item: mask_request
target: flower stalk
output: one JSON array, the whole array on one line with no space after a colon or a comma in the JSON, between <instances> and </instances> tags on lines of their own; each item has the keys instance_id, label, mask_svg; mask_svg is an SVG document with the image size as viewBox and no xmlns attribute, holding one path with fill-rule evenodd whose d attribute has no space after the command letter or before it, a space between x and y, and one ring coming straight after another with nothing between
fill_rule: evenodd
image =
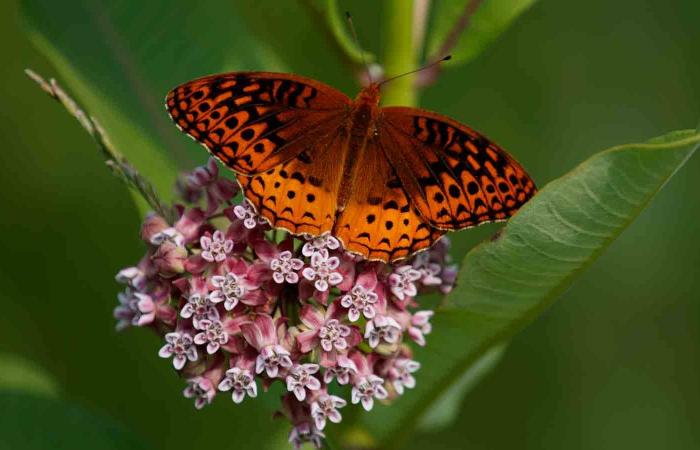
<instances>
[{"instance_id":1,"label":"flower stalk","mask_svg":"<svg viewBox=\"0 0 700 450\"><path fill-rule=\"evenodd\" d=\"M408 2L404 0L389 0L385 3L386 13L386 35L384 39L386 43L383 59L386 76L392 76L399 75L416 69L417 61L413 35L414 31L413 24L414 19L412 2ZM414 81L414 75L410 74L396 79L383 86L382 95L383 105L417 106L417 92Z\"/></svg>"}]
</instances>

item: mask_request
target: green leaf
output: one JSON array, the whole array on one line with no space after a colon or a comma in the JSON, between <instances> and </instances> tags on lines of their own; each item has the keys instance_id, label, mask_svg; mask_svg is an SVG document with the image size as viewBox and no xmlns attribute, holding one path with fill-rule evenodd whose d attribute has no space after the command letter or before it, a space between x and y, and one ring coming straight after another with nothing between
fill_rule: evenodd
<instances>
[{"instance_id":1,"label":"green leaf","mask_svg":"<svg viewBox=\"0 0 700 450\"><path fill-rule=\"evenodd\" d=\"M148 447L135 436L110 419L63 401L38 397L25 393L2 390L0 394L0 404L4 410L0 422L0 448L5 449L37 450L54 449L127 450L144 450Z\"/></svg>"},{"instance_id":2,"label":"green leaf","mask_svg":"<svg viewBox=\"0 0 700 450\"><path fill-rule=\"evenodd\" d=\"M2 354L0 360L0 389L5 390L9 390L22 391L53 398L57 396L59 391L58 385L51 375L34 363L16 355Z\"/></svg>"},{"instance_id":3,"label":"green leaf","mask_svg":"<svg viewBox=\"0 0 700 450\"><path fill-rule=\"evenodd\" d=\"M537 1L535 0L482 0L475 11L472 6L480 0L439 0L434 4L433 18L428 39L427 50L432 59L441 57L446 55L440 53L449 53L453 56L451 62L443 66L446 68L469 62L475 58L502 33L523 13ZM455 39L454 43L445 52L441 51L446 41ZM462 31L455 33L461 24L463 27ZM473 15L467 11L472 7ZM465 13L468 17L465 22Z\"/></svg>"},{"instance_id":4,"label":"green leaf","mask_svg":"<svg viewBox=\"0 0 700 450\"><path fill-rule=\"evenodd\" d=\"M550 183L515 215L491 241L480 244L469 252L464 259L455 289L446 297L444 306L437 311L433 321L433 333L429 336L427 348L418 349L414 358L421 362L416 389L407 393L389 407L378 407L361 419L378 441L390 448L399 447L426 412L461 376L493 346L508 339L533 320L560 295L583 270L592 263L644 208L663 185L693 153L700 143L700 133L682 130L644 143L619 146L594 156L566 175Z\"/></svg>"},{"instance_id":5,"label":"green leaf","mask_svg":"<svg viewBox=\"0 0 700 450\"><path fill-rule=\"evenodd\" d=\"M449 426L459 414L461 403L467 393L474 387L491 371L496 367L504 354L507 346L506 344L501 344L493 347L486 352L475 362L451 385L437 398L433 401L430 407L421 418L418 425L421 430L430 430L432 431Z\"/></svg>"}]
</instances>

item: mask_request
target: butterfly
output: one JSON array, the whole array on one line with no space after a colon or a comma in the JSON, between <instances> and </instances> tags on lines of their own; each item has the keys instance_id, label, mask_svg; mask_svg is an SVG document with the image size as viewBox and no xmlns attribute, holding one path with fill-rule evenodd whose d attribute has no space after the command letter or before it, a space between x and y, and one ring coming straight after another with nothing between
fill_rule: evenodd
<instances>
[{"instance_id":1,"label":"butterfly","mask_svg":"<svg viewBox=\"0 0 700 450\"><path fill-rule=\"evenodd\" d=\"M380 107L380 83L373 83L362 89L354 100L337 90L318 81L293 74L263 72L233 72L200 78L180 85L166 95L166 108L178 128L205 146L210 153L234 172L247 200L270 225L297 235L319 236L330 232L346 250L370 260L393 262L428 248L447 232L507 219L535 194L537 188L524 169L506 152L484 136L454 120L436 113L410 107Z\"/></svg>"}]
</instances>

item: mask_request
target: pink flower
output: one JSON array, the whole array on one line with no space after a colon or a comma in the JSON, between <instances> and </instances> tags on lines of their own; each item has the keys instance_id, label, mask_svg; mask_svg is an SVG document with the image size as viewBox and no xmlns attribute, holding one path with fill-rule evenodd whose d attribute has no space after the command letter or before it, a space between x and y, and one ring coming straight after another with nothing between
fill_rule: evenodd
<instances>
[{"instance_id":1,"label":"pink flower","mask_svg":"<svg viewBox=\"0 0 700 450\"><path fill-rule=\"evenodd\" d=\"M384 387L384 379L374 374L371 368L367 357L356 351L350 356L357 368L357 374L355 378L353 387L351 391L351 403L356 404L361 403L364 409L369 412L372 409L375 399L381 400L387 398L388 393Z\"/></svg>"},{"instance_id":2,"label":"pink flower","mask_svg":"<svg viewBox=\"0 0 700 450\"><path fill-rule=\"evenodd\" d=\"M289 441L296 450L299 450L304 443L309 442L319 450L322 445L322 440L325 436L322 431L316 428L313 420L311 417L309 407L307 403L298 401L292 394L287 394L282 397L282 413L286 416L293 426L289 434Z\"/></svg>"},{"instance_id":3,"label":"pink flower","mask_svg":"<svg viewBox=\"0 0 700 450\"><path fill-rule=\"evenodd\" d=\"M211 281L212 285L217 289L213 290L210 295L210 299L214 304L224 301L224 306L226 310L230 311L237 305L239 301L246 293L248 288L243 276L229 271L225 276L212 276Z\"/></svg>"},{"instance_id":4,"label":"pink flower","mask_svg":"<svg viewBox=\"0 0 700 450\"><path fill-rule=\"evenodd\" d=\"M267 266L272 272L272 279L278 284L286 283L294 284L298 283L299 279L298 271L302 268L304 264L302 260L294 257L292 251L294 243L290 240L285 240L277 246L265 241L256 242L254 247L256 254Z\"/></svg>"},{"instance_id":5,"label":"pink flower","mask_svg":"<svg viewBox=\"0 0 700 450\"><path fill-rule=\"evenodd\" d=\"M159 246L166 242L170 242L180 247L193 242L198 238L200 230L204 224L205 218L204 212L198 208L187 209L179 208L180 216L174 226L169 226L163 227L164 220L158 216L149 216L144 224L142 231L142 237L147 238L149 243L155 246Z\"/></svg>"},{"instance_id":6,"label":"pink flower","mask_svg":"<svg viewBox=\"0 0 700 450\"><path fill-rule=\"evenodd\" d=\"M167 221L162 217L152 212L147 214L143 222L141 227L141 231L140 235L142 240L147 243L152 243L153 237L162 231L170 227Z\"/></svg>"},{"instance_id":7,"label":"pink flower","mask_svg":"<svg viewBox=\"0 0 700 450\"><path fill-rule=\"evenodd\" d=\"M194 336L194 344L201 345L207 344L207 354L213 354L219 350L220 346L226 344L229 338L228 334L224 329L222 322L218 320L211 321L211 320L204 319L199 322L199 327L202 331Z\"/></svg>"},{"instance_id":8,"label":"pink flower","mask_svg":"<svg viewBox=\"0 0 700 450\"><path fill-rule=\"evenodd\" d=\"M217 229L211 237L207 235L200 237L200 245L202 249L201 257L208 262L221 262L225 260L227 256L233 249L233 242L231 239L227 239L222 231L218 230Z\"/></svg>"},{"instance_id":9,"label":"pink flower","mask_svg":"<svg viewBox=\"0 0 700 450\"><path fill-rule=\"evenodd\" d=\"M237 218L244 222L244 226L248 229L253 229L260 224L266 223L257 215L253 207L247 202L247 201L243 203L234 207L233 212Z\"/></svg>"},{"instance_id":10,"label":"pink flower","mask_svg":"<svg viewBox=\"0 0 700 450\"><path fill-rule=\"evenodd\" d=\"M326 234L315 238L305 243L302 248L302 254L307 257L311 257L315 254L325 250L327 252L331 250L335 250L340 248L340 244L338 240L334 237L329 234Z\"/></svg>"},{"instance_id":11,"label":"pink flower","mask_svg":"<svg viewBox=\"0 0 700 450\"><path fill-rule=\"evenodd\" d=\"M269 378L276 378L280 368L287 369L292 368L292 362L290 356L290 352L279 343L279 339L274 321L269 315L262 314L255 317L252 322L245 322L240 325L241 331L246 341L259 352L256 361L256 373L261 374L264 370Z\"/></svg>"},{"instance_id":12,"label":"pink flower","mask_svg":"<svg viewBox=\"0 0 700 450\"><path fill-rule=\"evenodd\" d=\"M396 320L389 316L380 315L367 322L364 336L371 348L376 348L382 341L391 344L397 344L401 335L401 327Z\"/></svg>"},{"instance_id":13,"label":"pink flower","mask_svg":"<svg viewBox=\"0 0 700 450\"><path fill-rule=\"evenodd\" d=\"M258 286L249 279L249 268L243 260L238 260L234 258L230 258L222 265L222 271L223 275L215 275L211 277L211 283L215 289L210 293L210 299L214 304L224 301L224 308L228 311L233 310L239 301L249 305L259 305L267 301L258 290Z\"/></svg>"},{"instance_id":14,"label":"pink flower","mask_svg":"<svg viewBox=\"0 0 700 450\"><path fill-rule=\"evenodd\" d=\"M333 302L327 311L322 307L316 307L309 304L303 306L300 315L300 320L309 329L296 336L302 353L308 353L320 345L321 349L321 365L327 367L335 365L337 354L347 351L350 347L356 345L361 340L358 332L354 330L349 326L342 324L339 319L341 311L336 307L337 303Z\"/></svg>"},{"instance_id":15,"label":"pink flower","mask_svg":"<svg viewBox=\"0 0 700 450\"><path fill-rule=\"evenodd\" d=\"M311 405L311 414L317 429L322 431L325 427L327 419L334 423L341 423L342 417L338 409L346 406L347 402L343 399L334 395L323 394L318 396Z\"/></svg>"},{"instance_id":16,"label":"pink flower","mask_svg":"<svg viewBox=\"0 0 700 450\"><path fill-rule=\"evenodd\" d=\"M420 281L423 286L436 286L441 293L446 294L450 292L454 286L456 280L458 269L457 265L449 264L451 260L448 252L450 244L449 239L445 236L437 242L429 251L416 255L413 264L414 268L421 272L422 277Z\"/></svg>"},{"instance_id":17,"label":"pink flower","mask_svg":"<svg viewBox=\"0 0 700 450\"><path fill-rule=\"evenodd\" d=\"M293 393L300 402L306 399L306 390L313 391L319 390L322 387L320 381L312 375L319 371L319 366L316 364L297 364L290 370L286 378L287 390Z\"/></svg>"},{"instance_id":18,"label":"pink flower","mask_svg":"<svg viewBox=\"0 0 700 450\"><path fill-rule=\"evenodd\" d=\"M330 257L327 250L324 249L312 254L311 259L311 266L306 268L302 271L302 275L308 280L314 282L314 287L319 291L323 292L328 291L330 287L340 284L343 280L342 274L336 270L340 264L339 258L335 256Z\"/></svg>"},{"instance_id":19,"label":"pink flower","mask_svg":"<svg viewBox=\"0 0 700 450\"><path fill-rule=\"evenodd\" d=\"M189 295L187 302L182 308L180 312L180 316L187 319L192 318L194 328L198 329L202 329L201 321L205 320L214 321L219 320L220 316L218 311L211 300L209 295L197 292L194 292Z\"/></svg>"},{"instance_id":20,"label":"pink flower","mask_svg":"<svg viewBox=\"0 0 700 450\"><path fill-rule=\"evenodd\" d=\"M196 409L201 409L206 405L210 404L216 393L213 383L207 377L197 377L187 380L188 384L183 393L186 398L194 398L195 406Z\"/></svg>"},{"instance_id":21,"label":"pink flower","mask_svg":"<svg viewBox=\"0 0 700 450\"><path fill-rule=\"evenodd\" d=\"M441 277L443 282L439 289L441 293L446 294L450 292L453 288L456 282L457 277L458 273L458 265L450 265L444 267L442 271Z\"/></svg>"},{"instance_id":22,"label":"pink flower","mask_svg":"<svg viewBox=\"0 0 700 450\"><path fill-rule=\"evenodd\" d=\"M185 239L183 235L174 227L169 227L164 229L159 232L152 235L150 241L151 245L159 246L166 242L170 242L175 245L182 247L185 243Z\"/></svg>"},{"instance_id":23,"label":"pink flower","mask_svg":"<svg viewBox=\"0 0 700 450\"><path fill-rule=\"evenodd\" d=\"M180 208L180 216L174 226L175 230L182 236L185 244L190 244L196 242L205 223L206 215L200 208L192 208L188 209Z\"/></svg>"},{"instance_id":24,"label":"pink flower","mask_svg":"<svg viewBox=\"0 0 700 450\"><path fill-rule=\"evenodd\" d=\"M147 324L153 323L156 315L157 307L155 303L152 298L148 295L141 293L136 292L133 294L138 300L137 305L138 313L140 313L135 316L135 320L137 316L138 318L135 323L139 326L143 326Z\"/></svg>"},{"instance_id":25,"label":"pink flower","mask_svg":"<svg viewBox=\"0 0 700 450\"><path fill-rule=\"evenodd\" d=\"M124 292L118 294L119 305L114 310L114 317L119 320L115 328L119 331L131 326L144 326L153 322L155 318L156 307L151 297L146 294L134 291L130 288L126 288Z\"/></svg>"},{"instance_id":26,"label":"pink flower","mask_svg":"<svg viewBox=\"0 0 700 450\"><path fill-rule=\"evenodd\" d=\"M215 158L210 158L205 166L201 166L196 168L191 172L179 178L176 188L179 195L184 199L190 203L195 203L201 198L203 190L206 194L207 200L207 214L210 215L224 202L232 198L238 191L238 187L235 182L227 179L218 177L218 169Z\"/></svg>"},{"instance_id":27,"label":"pink flower","mask_svg":"<svg viewBox=\"0 0 700 450\"><path fill-rule=\"evenodd\" d=\"M154 264L160 275L167 278L181 273L185 271L185 265L188 255L187 249L183 246L169 240L166 240L160 244L152 257Z\"/></svg>"},{"instance_id":28,"label":"pink flower","mask_svg":"<svg viewBox=\"0 0 700 450\"><path fill-rule=\"evenodd\" d=\"M376 292L373 291L377 284L377 276L375 271L369 271L358 276L355 284L349 293L340 298L341 305L348 309L348 319L352 322L356 322L362 314L366 319L371 319L375 316L377 311L376 307L379 297Z\"/></svg>"},{"instance_id":29,"label":"pink flower","mask_svg":"<svg viewBox=\"0 0 700 450\"><path fill-rule=\"evenodd\" d=\"M293 427L288 438L289 443L291 443L295 450L300 450L303 444L307 442L311 443L316 449L321 449L323 444L323 439L325 438L325 434L319 430L310 422L303 422Z\"/></svg>"},{"instance_id":30,"label":"pink flower","mask_svg":"<svg viewBox=\"0 0 700 450\"><path fill-rule=\"evenodd\" d=\"M326 352L330 352L334 350L343 352L345 350L349 347L347 340L351 333L351 328L345 325L343 325L336 319L328 319L325 323L319 330L318 333L322 349Z\"/></svg>"},{"instance_id":31,"label":"pink flower","mask_svg":"<svg viewBox=\"0 0 700 450\"><path fill-rule=\"evenodd\" d=\"M431 256L430 252L422 252L415 256L413 264L413 268L420 273L420 277L418 280L425 286L440 286L442 283L442 279L438 276L442 270L442 266L435 262L431 261Z\"/></svg>"},{"instance_id":32,"label":"pink flower","mask_svg":"<svg viewBox=\"0 0 700 450\"><path fill-rule=\"evenodd\" d=\"M421 278L421 273L408 264L395 269L393 273L389 277L389 281L391 288L391 292L402 302L417 295L417 289L414 282Z\"/></svg>"},{"instance_id":33,"label":"pink flower","mask_svg":"<svg viewBox=\"0 0 700 450\"><path fill-rule=\"evenodd\" d=\"M218 388L221 391L232 391L232 400L237 404L242 402L247 394L249 397L253 398L257 396L257 388L254 377L250 370L238 367L233 367L227 371L223 380L219 383Z\"/></svg>"},{"instance_id":34,"label":"pink flower","mask_svg":"<svg viewBox=\"0 0 700 450\"><path fill-rule=\"evenodd\" d=\"M126 288L124 292L119 293L117 296L119 303L113 310L113 315L118 321L115 328L120 331L130 326L138 326L138 319L134 320L138 313L137 302L138 304L138 299L130 288Z\"/></svg>"},{"instance_id":35,"label":"pink flower","mask_svg":"<svg viewBox=\"0 0 700 450\"><path fill-rule=\"evenodd\" d=\"M136 265L132 267L128 267L118 272L115 278L117 282L129 285L137 290L143 290L148 280L146 275L142 269Z\"/></svg>"},{"instance_id":36,"label":"pink flower","mask_svg":"<svg viewBox=\"0 0 700 450\"><path fill-rule=\"evenodd\" d=\"M420 369L420 363L407 358L396 358L388 372L388 378L391 383L398 394L401 395L404 393L404 388L411 389L415 387L416 381L412 374Z\"/></svg>"},{"instance_id":37,"label":"pink flower","mask_svg":"<svg viewBox=\"0 0 700 450\"><path fill-rule=\"evenodd\" d=\"M336 379L339 385L345 385L349 383L351 378L355 377L358 371L358 370L353 360L341 354L337 359L336 365L332 367L328 367L324 372L324 383L329 384L333 381L334 377Z\"/></svg>"},{"instance_id":38,"label":"pink flower","mask_svg":"<svg viewBox=\"0 0 700 450\"><path fill-rule=\"evenodd\" d=\"M293 258L291 251L283 251L275 258L271 260L269 266L273 272L272 276L274 281L279 284L286 282L292 284L298 283L299 279L298 272L304 265L303 261L297 258Z\"/></svg>"},{"instance_id":39,"label":"pink flower","mask_svg":"<svg viewBox=\"0 0 700 450\"><path fill-rule=\"evenodd\" d=\"M427 311L419 311L414 314L411 319L411 323L408 329L408 333L412 340L414 340L419 346L424 346L426 342L424 336L430 333L432 328L429 320L434 315L433 311L425 310Z\"/></svg>"},{"instance_id":40,"label":"pink flower","mask_svg":"<svg viewBox=\"0 0 700 450\"><path fill-rule=\"evenodd\" d=\"M160 349L159 354L160 358L168 358L173 357L173 365L176 370L182 369L187 361L196 361L198 357L197 351L192 338L188 333L172 332L165 335L166 344Z\"/></svg>"}]
</instances>

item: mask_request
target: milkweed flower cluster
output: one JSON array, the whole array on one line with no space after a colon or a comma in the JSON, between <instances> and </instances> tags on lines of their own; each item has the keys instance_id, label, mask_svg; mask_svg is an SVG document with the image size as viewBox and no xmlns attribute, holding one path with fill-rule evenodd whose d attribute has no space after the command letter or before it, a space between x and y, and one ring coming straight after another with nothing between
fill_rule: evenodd
<instances>
[{"instance_id":1,"label":"milkweed flower cluster","mask_svg":"<svg viewBox=\"0 0 700 450\"><path fill-rule=\"evenodd\" d=\"M329 235L306 239L272 230L247 203L232 204L239 189L235 183L219 176L214 160L181 178L176 187L182 204L176 205L177 219L170 223L154 213L145 218L140 234L147 247L145 256L135 266L122 269L115 278L126 285L114 312L119 330L129 327L150 327L164 339L158 355L168 360L187 382L184 394L199 409L211 403L217 395L228 394L235 404L257 396L278 381L285 391L279 411L293 424L288 439L295 448L308 441L320 448L327 423L339 423L348 401L370 411L377 401L387 402L415 386L414 374L421 364L413 359L410 341L425 346L433 311L418 308L417 295L430 291L449 292L455 282L456 268L449 264L448 241L444 238L428 251L394 265L371 262L343 251L340 241Z\"/></svg>"}]
</instances>

